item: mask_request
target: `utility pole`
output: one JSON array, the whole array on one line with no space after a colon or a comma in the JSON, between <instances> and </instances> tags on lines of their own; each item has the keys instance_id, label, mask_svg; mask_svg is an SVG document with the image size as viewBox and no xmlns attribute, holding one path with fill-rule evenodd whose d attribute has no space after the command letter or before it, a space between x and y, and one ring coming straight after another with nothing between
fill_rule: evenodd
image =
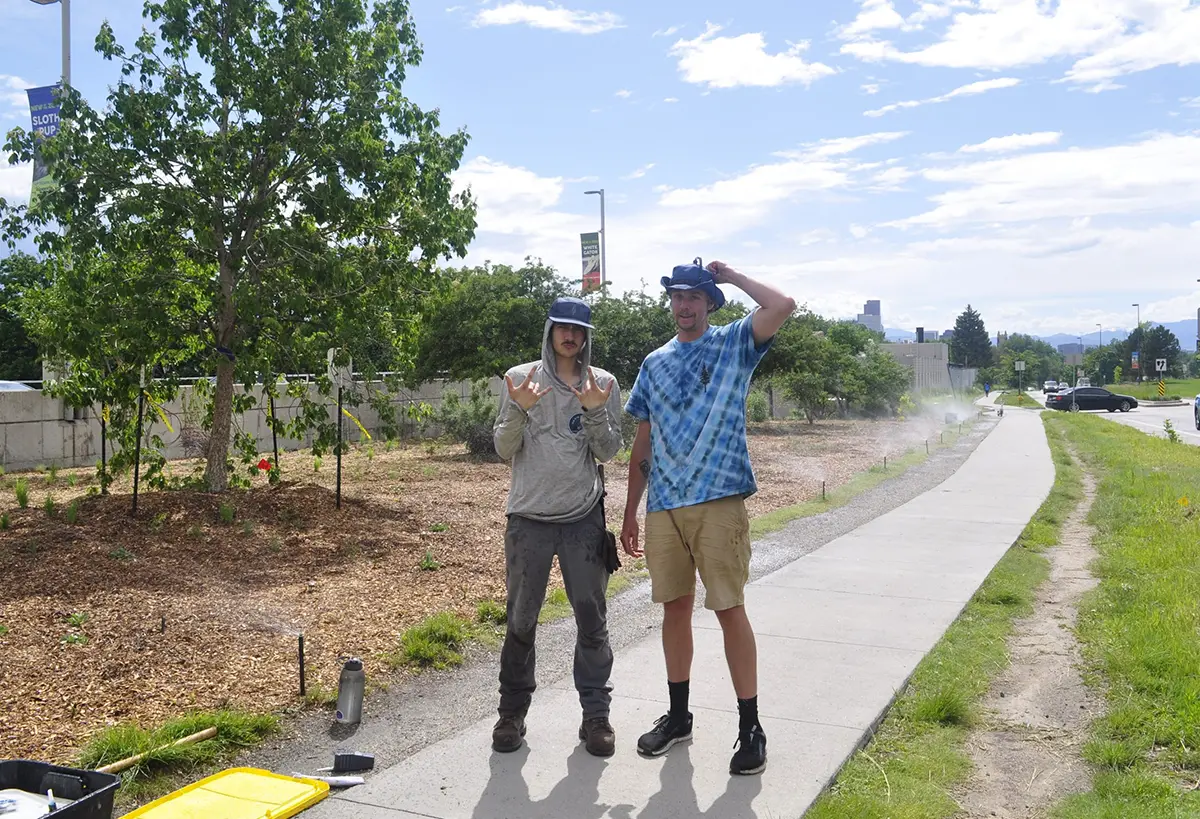
<instances>
[{"instance_id":1,"label":"utility pole","mask_svg":"<svg viewBox=\"0 0 1200 819\"><path fill-rule=\"evenodd\" d=\"M605 192L602 188L598 190L585 191L585 195L599 195L600 199L600 240L601 262L600 266L601 278L601 286L607 281L606 270L606 238L605 215Z\"/></svg>"},{"instance_id":2,"label":"utility pole","mask_svg":"<svg viewBox=\"0 0 1200 819\"><path fill-rule=\"evenodd\" d=\"M1131 305L1137 308L1137 322L1135 326L1135 331L1140 329L1140 303L1135 303ZM1138 371L1134 381L1141 381L1141 374L1140 349L1138 350L1139 366ZM1140 347L1140 334L1138 338Z\"/></svg>"}]
</instances>

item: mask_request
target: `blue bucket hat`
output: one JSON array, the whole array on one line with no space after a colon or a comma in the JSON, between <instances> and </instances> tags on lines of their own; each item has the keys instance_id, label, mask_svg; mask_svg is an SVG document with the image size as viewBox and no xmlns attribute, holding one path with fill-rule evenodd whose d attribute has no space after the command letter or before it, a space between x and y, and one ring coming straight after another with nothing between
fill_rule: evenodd
<instances>
[{"instance_id":1,"label":"blue bucket hat","mask_svg":"<svg viewBox=\"0 0 1200 819\"><path fill-rule=\"evenodd\" d=\"M682 291L700 289L710 297L714 305L713 311L720 309L726 302L725 296L713 279L711 272L702 266L701 259L697 258L690 264L676 266L670 277L664 276L661 280L662 286L669 291L676 290Z\"/></svg>"},{"instance_id":2,"label":"blue bucket hat","mask_svg":"<svg viewBox=\"0 0 1200 819\"><path fill-rule=\"evenodd\" d=\"M570 297L563 297L556 300L550 309L549 318L554 323L577 325L589 329L595 329L591 323L591 307L581 299Z\"/></svg>"}]
</instances>

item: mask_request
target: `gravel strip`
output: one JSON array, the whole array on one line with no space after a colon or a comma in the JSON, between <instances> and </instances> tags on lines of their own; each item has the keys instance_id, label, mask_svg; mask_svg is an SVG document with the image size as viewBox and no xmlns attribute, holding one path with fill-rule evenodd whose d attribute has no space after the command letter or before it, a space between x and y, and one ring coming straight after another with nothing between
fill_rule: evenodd
<instances>
[{"instance_id":1,"label":"gravel strip","mask_svg":"<svg viewBox=\"0 0 1200 819\"><path fill-rule=\"evenodd\" d=\"M497 649L478 646L469 650L467 662L456 671L426 673L372 694L365 705L362 724L351 727L334 724L329 713L311 714L288 724L281 735L245 755L238 763L284 772L315 772L315 768L331 765L333 749L350 747L375 754L378 771L495 713L497 698ZM751 573L755 581L942 483L952 475L996 425L997 418L990 416L979 421L953 445L938 451L920 464L858 496L847 505L816 516L795 520L782 530L755 541ZM610 638L619 664L621 650L652 634L659 627L660 613L650 600L649 582L640 582L609 602ZM544 682L570 676L575 633L573 621L565 620L538 628L538 679ZM529 718L537 719L537 694Z\"/></svg>"}]
</instances>

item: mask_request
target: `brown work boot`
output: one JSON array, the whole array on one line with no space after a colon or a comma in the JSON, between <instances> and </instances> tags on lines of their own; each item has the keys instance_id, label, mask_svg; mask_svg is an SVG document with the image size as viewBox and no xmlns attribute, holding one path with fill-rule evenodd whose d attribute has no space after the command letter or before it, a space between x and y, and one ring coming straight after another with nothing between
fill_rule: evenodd
<instances>
[{"instance_id":1,"label":"brown work boot","mask_svg":"<svg viewBox=\"0 0 1200 819\"><path fill-rule=\"evenodd\" d=\"M494 727L492 737L492 746L495 751L503 753L515 752L521 747L526 731L526 726L522 715L502 715Z\"/></svg>"},{"instance_id":2,"label":"brown work boot","mask_svg":"<svg viewBox=\"0 0 1200 819\"><path fill-rule=\"evenodd\" d=\"M615 750L615 733L607 717L596 717L592 718L585 718L580 728L579 739L585 741L586 750L592 755L600 757L607 757L612 756Z\"/></svg>"}]
</instances>

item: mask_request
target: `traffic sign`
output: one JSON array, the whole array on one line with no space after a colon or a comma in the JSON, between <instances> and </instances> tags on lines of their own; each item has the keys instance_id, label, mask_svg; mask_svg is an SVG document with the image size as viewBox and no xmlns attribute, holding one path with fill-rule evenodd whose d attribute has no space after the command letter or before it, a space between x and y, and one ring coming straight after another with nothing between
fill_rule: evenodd
<instances>
[{"instance_id":1,"label":"traffic sign","mask_svg":"<svg viewBox=\"0 0 1200 819\"><path fill-rule=\"evenodd\" d=\"M1014 361L1014 366L1016 371L1021 372L1025 370L1026 366L1026 362L1022 360Z\"/></svg>"},{"instance_id":2,"label":"traffic sign","mask_svg":"<svg viewBox=\"0 0 1200 819\"><path fill-rule=\"evenodd\" d=\"M1156 361L1156 370L1161 373L1166 370L1167 360L1164 358L1157 358Z\"/></svg>"}]
</instances>

